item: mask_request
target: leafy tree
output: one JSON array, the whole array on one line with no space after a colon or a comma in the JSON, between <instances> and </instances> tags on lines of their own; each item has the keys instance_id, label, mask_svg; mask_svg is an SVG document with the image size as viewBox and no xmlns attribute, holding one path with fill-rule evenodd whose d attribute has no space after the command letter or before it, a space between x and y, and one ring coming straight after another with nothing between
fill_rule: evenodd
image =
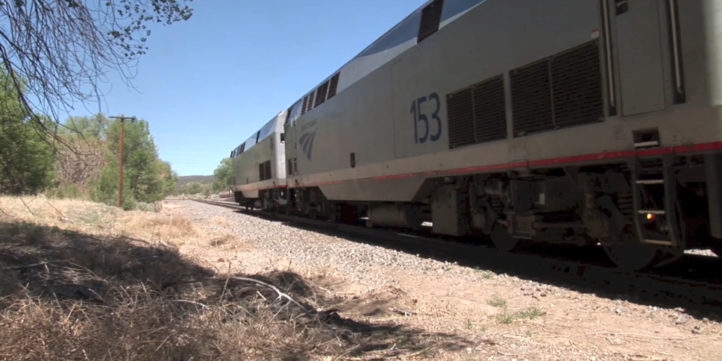
<instances>
[{"instance_id":1,"label":"leafy tree","mask_svg":"<svg viewBox=\"0 0 722 361\"><path fill-rule=\"evenodd\" d=\"M193 0L107 0L101 1L79 0L13 0L0 2L0 59L7 74L11 75L12 85L19 96L22 105L29 114L37 110L52 114L57 121L58 111L71 109L74 102L98 98L102 92L96 86L110 68L129 81L132 68L140 55L145 54L147 40L150 35L149 23L170 24L189 19L193 13L188 4ZM37 124L46 129L43 123L34 118Z\"/></svg>"},{"instance_id":2,"label":"leafy tree","mask_svg":"<svg viewBox=\"0 0 722 361\"><path fill-rule=\"evenodd\" d=\"M119 163L117 162L110 162L102 169L100 177L91 196L94 200L111 205L117 205L118 201L118 187ZM131 190L130 184L127 180L127 176L124 174L123 192L124 193L122 209L133 209L136 207L137 203Z\"/></svg>"},{"instance_id":3,"label":"leafy tree","mask_svg":"<svg viewBox=\"0 0 722 361\"><path fill-rule=\"evenodd\" d=\"M46 142L44 134L38 124L48 128L51 123L45 118L36 118L27 112L21 103L20 97L9 76L0 72L0 193L20 194L25 193L34 193L47 187L52 181L52 169L54 158L53 148Z\"/></svg>"},{"instance_id":4,"label":"leafy tree","mask_svg":"<svg viewBox=\"0 0 722 361\"><path fill-rule=\"evenodd\" d=\"M147 51L146 43L151 32L147 25L151 23L171 24L189 19L192 15L191 0L12 0L0 2L0 57L2 77L0 87L0 183L0 192L34 192L46 186L51 178L52 148L45 137L54 136L53 145L60 144L68 148L58 150L62 159L58 174L62 188L79 185L82 189L93 177L108 178L112 169L104 169L96 151L105 140L101 134L108 125L107 120L99 118L71 118L66 129L59 129L48 119L58 120L59 111L73 109L72 105L90 100L98 100L103 92L97 86L109 69L115 71L128 83L138 57ZM128 159L139 171L131 171L131 184L134 195L144 199L155 199L159 189L169 188L164 182L172 182L173 174L168 168L160 164L153 146L153 151L139 152ZM160 182L148 173L164 173L168 176ZM79 138L70 136L68 130L78 130ZM41 117L38 113L48 114ZM76 153L74 158L69 152Z\"/></svg>"},{"instance_id":5,"label":"leafy tree","mask_svg":"<svg viewBox=\"0 0 722 361\"><path fill-rule=\"evenodd\" d=\"M232 158L224 158L217 167L214 172L214 181L212 185L212 190L215 192L222 190L227 190L231 186L231 182L233 174L232 163Z\"/></svg>"},{"instance_id":6,"label":"leafy tree","mask_svg":"<svg viewBox=\"0 0 722 361\"><path fill-rule=\"evenodd\" d=\"M200 183L194 182L187 184L186 191L187 193L192 195L201 193L203 191L203 187Z\"/></svg>"},{"instance_id":7,"label":"leafy tree","mask_svg":"<svg viewBox=\"0 0 722 361\"><path fill-rule=\"evenodd\" d=\"M90 117L84 116L76 116L70 117L65 121L64 126L60 127L59 131L66 136L93 139L100 139L103 137L104 133L110 122L110 120L101 113L95 115Z\"/></svg>"},{"instance_id":8,"label":"leafy tree","mask_svg":"<svg viewBox=\"0 0 722 361\"><path fill-rule=\"evenodd\" d=\"M125 122L125 129L123 159L124 166L123 179L124 209L135 208L136 202L152 203L165 197L174 186L175 179L169 164L160 160L146 121L141 120L137 122ZM105 135L107 143L106 164L101 173L93 195L94 199L110 204L117 204L119 165L119 138L121 121L113 121L105 131Z\"/></svg>"},{"instance_id":9,"label":"leafy tree","mask_svg":"<svg viewBox=\"0 0 722 361\"><path fill-rule=\"evenodd\" d=\"M162 180L163 184L163 195L167 196L175 193L176 188L176 184L178 180L177 174L172 170L170 165L168 162L160 161L159 166L160 171L159 175Z\"/></svg>"},{"instance_id":10,"label":"leafy tree","mask_svg":"<svg viewBox=\"0 0 722 361\"><path fill-rule=\"evenodd\" d=\"M63 194L72 195L76 193L86 191L92 181L97 180L101 171L107 162L106 151L105 132L110 120L101 113L91 117L69 117L59 129L59 134L66 147L58 147L56 167L57 179L59 183L59 188L64 188L72 185L77 188L77 192L59 192Z\"/></svg>"}]
</instances>

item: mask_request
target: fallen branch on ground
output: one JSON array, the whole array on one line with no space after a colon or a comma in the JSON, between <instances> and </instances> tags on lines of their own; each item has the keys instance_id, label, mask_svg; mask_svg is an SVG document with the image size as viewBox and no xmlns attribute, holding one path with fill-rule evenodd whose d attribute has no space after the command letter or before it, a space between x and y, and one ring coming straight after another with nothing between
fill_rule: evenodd
<instances>
[{"instance_id":1,"label":"fallen branch on ground","mask_svg":"<svg viewBox=\"0 0 722 361\"><path fill-rule=\"evenodd\" d=\"M404 316L417 315L418 315L418 313L413 311L405 310L397 308L392 308L391 310Z\"/></svg>"},{"instance_id":2,"label":"fallen branch on ground","mask_svg":"<svg viewBox=\"0 0 722 361\"><path fill-rule=\"evenodd\" d=\"M235 280L255 283L269 288L273 290L278 295L278 299L282 299L284 298L298 307L302 309L305 313L310 314L311 312L303 305L273 285L256 279L245 277L240 277L234 276L236 277L230 277Z\"/></svg>"},{"instance_id":3,"label":"fallen branch on ground","mask_svg":"<svg viewBox=\"0 0 722 361\"><path fill-rule=\"evenodd\" d=\"M30 208L27 204L22 197L19 197L20 200L27 210L33 217L37 218L37 216Z\"/></svg>"},{"instance_id":4,"label":"fallen branch on ground","mask_svg":"<svg viewBox=\"0 0 722 361\"><path fill-rule=\"evenodd\" d=\"M44 262L40 262L32 264L13 266L3 267L2 270L14 270L30 268L41 266L44 266L49 264L61 262L62 261L42 261Z\"/></svg>"}]
</instances>

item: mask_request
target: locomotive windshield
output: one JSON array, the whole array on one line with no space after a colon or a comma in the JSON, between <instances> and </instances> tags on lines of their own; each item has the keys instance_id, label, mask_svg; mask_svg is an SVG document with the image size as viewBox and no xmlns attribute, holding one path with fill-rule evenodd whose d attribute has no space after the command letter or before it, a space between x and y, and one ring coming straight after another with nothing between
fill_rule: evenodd
<instances>
[{"instance_id":1,"label":"locomotive windshield","mask_svg":"<svg viewBox=\"0 0 722 361\"><path fill-rule=\"evenodd\" d=\"M294 105L293 104L289 110L289 115L286 120L284 127L287 128L293 125L300 116L301 116L302 112L303 101L299 99Z\"/></svg>"}]
</instances>

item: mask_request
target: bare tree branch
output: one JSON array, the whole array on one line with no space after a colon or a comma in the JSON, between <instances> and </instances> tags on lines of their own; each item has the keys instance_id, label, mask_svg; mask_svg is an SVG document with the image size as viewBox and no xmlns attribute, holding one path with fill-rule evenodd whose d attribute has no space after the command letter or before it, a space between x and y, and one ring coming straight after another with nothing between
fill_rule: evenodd
<instances>
[{"instance_id":1,"label":"bare tree branch","mask_svg":"<svg viewBox=\"0 0 722 361\"><path fill-rule=\"evenodd\" d=\"M0 0L0 55L4 69L11 77L23 104L29 114L46 114L57 122L62 114L72 111L74 105L92 100L99 102L103 95L98 85L108 71L116 71L129 85L131 72L138 58L147 51L146 41L150 35L149 23L170 24L190 18L192 11L188 4L193 0ZM41 124L43 130L49 133L49 129Z\"/></svg>"},{"instance_id":2,"label":"bare tree branch","mask_svg":"<svg viewBox=\"0 0 722 361\"><path fill-rule=\"evenodd\" d=\"M260 280L254 278L234 276L229 278L236 280L255 283L264 286L273 290L278 295L277 299L285 299L298 307L305 313L312 313L306 307L297 301L287 294L281 291L275 286Z\"/></svg>"}]
</instances>

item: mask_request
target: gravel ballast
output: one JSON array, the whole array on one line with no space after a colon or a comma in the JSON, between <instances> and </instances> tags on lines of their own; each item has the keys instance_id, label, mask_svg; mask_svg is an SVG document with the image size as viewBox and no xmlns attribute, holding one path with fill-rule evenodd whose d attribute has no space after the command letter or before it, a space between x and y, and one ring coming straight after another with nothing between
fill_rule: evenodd
<instances>
[{"instance_id":1,"label":"gravel ballast","mask_svg":"<svg viewBox=\"0 0 722 361\"><path fill-rule=\"evenodd\" d=\"M576 291L555 284L545 284L511 275L497 274L482 267L474 268L417 256L413 254L293 227L283 223L232 211L226 208L189 201L167 201L163 213L190 218L203 232L231 235L250 247L214 251L205 246L191 247L184 251L222 271L229 269L247 272L290 270L311 279L334 296L356 302L358 306L339 309L341 316L362 317L374 322L398 324L433 332L442 332L461 336L479 345L443 355L440 359L459 360L609 360L632 361L669 360L722 360L722 328L719 315L699 315L678 307L666 308L662 305L641 304L625 297L611 298Z\"/></svg>"}]
</instances>

